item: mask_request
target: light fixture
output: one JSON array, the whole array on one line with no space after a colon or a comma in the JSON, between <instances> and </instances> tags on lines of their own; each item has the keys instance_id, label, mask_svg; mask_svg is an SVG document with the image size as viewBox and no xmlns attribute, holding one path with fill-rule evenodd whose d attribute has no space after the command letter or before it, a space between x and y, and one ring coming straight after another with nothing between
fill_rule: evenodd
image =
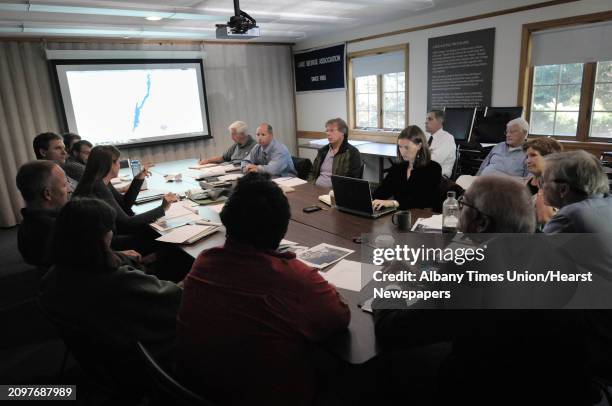
<instances>
[{"instance_id":1,"label":"light fixture","mask_svg":"<svg viewBox=\"0 0 612 406\"><path fill-rule=\"evenodd\" d=\"M162 20L162 17L158 16L149 16L145 17L146 20L151 21L158 21Z\"/></svg>"}]
</instances>

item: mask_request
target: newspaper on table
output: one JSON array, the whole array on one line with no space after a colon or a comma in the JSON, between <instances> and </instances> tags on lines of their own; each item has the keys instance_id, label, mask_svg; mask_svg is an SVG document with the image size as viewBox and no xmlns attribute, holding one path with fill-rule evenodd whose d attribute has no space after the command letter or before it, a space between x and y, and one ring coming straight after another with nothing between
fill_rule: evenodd
<instances>
[{"instance_id":1,"label":"newspaper on table","mask_svg":"<svg viewBox=\"0 0 612 406\"><path fill-rule=\"evenodd\" d=\"M335 246L326 243L322 243L309 249L298 253L297 258L308 265L318 269L322 269L341 260L355 251L353 250Z\"/></svg>"},{"instance_id":2,"label":"newspaper on table","mask_svg":"<svg viewBox=\"0 0 612 406\"><path fill-rule=\"evenodd\" d=\"M442 214L438 215L434 215L429 218L419 218L414 224L411 231L415 232L430 233L438 233L442 231Z\"/></svg>"}]
</instances>

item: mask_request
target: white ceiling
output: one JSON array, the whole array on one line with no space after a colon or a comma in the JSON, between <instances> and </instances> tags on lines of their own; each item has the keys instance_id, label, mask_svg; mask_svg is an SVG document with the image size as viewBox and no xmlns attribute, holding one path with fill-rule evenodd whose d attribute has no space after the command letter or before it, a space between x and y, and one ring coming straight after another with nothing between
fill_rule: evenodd
<instances>
[{"instance_id":1,"label":"white ceiling","mask_svg":"<svg viewBox=\"0 0 612 406\"><path fill-rule=\"evenodd\" d=\"M0 37L79 37L136 38L208 40L215 38L215 24L225 24L233 13L233 0L160 0L146 1L92 0L46 0L22 1L0 0ZM479 0L259 0L242 0L239 7L256 19L261 31L261 37L253 41L280 42L296 42L306 38L382 22L396 20L445 8L475 2ZM147 21L146 16L164 17L159 21Z\"/></svg>"}]
</instances>

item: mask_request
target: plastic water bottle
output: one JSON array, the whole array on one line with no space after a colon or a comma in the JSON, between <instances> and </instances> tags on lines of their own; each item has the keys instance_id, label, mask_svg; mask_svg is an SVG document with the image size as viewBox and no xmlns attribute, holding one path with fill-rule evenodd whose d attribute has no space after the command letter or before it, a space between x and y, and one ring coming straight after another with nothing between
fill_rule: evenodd
<instances>
[{"instance_id":1,"label":"plastic water bottle","mask_svg":"<svg viewBox=\"0 0 612 406\"><path fill-rule=\"evenodd\" d=\"M459 219L459 212L458 203L456 198L456 194L453 190L452 191L447 192L447 199L444 201L443 206L442 231L444 233L454 233L456 232Z\"/></svg>"}]
</instances>

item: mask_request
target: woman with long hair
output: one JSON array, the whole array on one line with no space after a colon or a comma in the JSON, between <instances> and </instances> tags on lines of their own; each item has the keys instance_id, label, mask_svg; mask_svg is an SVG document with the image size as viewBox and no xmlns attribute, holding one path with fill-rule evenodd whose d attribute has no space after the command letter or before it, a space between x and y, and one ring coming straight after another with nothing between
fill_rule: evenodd
<instances>
[{"instance_id":1,"label":"woman with long hair","mask_svg":"<svg viewBox=\"0 0 612 406\"><path fill-rule=\"evenodd\" d=\"M120 154L119 150L113 146L97 146L92 149L82 178L74 192L75 196L100 198L116 210L116 230L118 234L132 234L142 232L144 227L162 217L170 207L171 203L177 200L176 195L169 193L165 195L160 206L135 216L131 208L134 204L146 176L150 175L149 165L144 165L142 171L134 177L129 188L125 194L121 195L114 187L110 181L118 175L120 166L119 162Z\"/></svg>"},{"instance_id":2,"label":"woman with long hair","mask_svg":"<svg viewBox=\"0 0 612 406\"><path fill-rule=\"evenodd\" d=\"M431 160L431 153L423 131L417 126L413 125L406 128L399 134L397 141L397 156L399 162L392 166L389 172L372 196L376 199L372 203L375 210L385 207L397 207L401 209L422 208L431 208L439 205L439 190L441 178L441 166L436 162Z\"/></svg>"}]
</instances>

